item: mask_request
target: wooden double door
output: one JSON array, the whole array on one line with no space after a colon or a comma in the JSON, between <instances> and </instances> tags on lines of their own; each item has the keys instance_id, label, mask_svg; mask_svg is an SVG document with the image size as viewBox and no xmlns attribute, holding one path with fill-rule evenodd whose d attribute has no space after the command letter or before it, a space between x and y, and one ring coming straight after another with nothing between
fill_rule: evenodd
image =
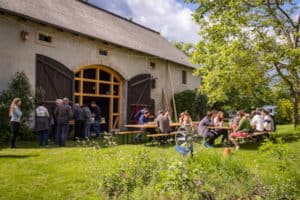
<instances>
[{"instance_id":1,"label":"wooden double door","mask_svg":"<svg viewBox=\"0 0 300 200\"><path fill-rule=\"evenodd\" d=\"M122 101L123 92L122 88L123 84L123 79L117 72L107 67L98 65L94 65L83 67L74 73L73 71L63 64L49 57L37 54L36 59L36 87L42 88L45 92L45 101L50 111L53 111L56 99L67 97L72 101L77 103L89 105L91 101L95 101L100 106L104 120L103 127L107 131L113 128L120 128L122 115ZM134 113L136 112L137 108L148 107L153 114L154 110L154 101L151 97L152 79L150 74L139 74L128 81L127 96L127 105L123 105L127 107L127 123L133 122Z\"/></svg>"},{"instance_id":2,"label":"wooden double door","mask_svg":"<svg viewBox=\"0 0 300 200\"><path fill-rule=\"evenodd\" d=\"M74 74L72 70L71 70L61 63L49 57L42 55L36 54L36 88L42 89L45 93L44 100L47 106L51 113L53 112L55 105L55 100L61 98L68 97L72 102L74 99Z\"/></svg>"}]
</instances>

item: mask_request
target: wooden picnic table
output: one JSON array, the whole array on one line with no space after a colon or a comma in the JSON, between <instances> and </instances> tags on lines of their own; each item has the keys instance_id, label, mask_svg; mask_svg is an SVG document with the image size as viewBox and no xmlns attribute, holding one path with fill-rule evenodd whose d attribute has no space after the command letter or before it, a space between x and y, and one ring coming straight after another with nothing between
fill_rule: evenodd
<instances>
[{"instance_id":1,"label":"wooden picnic table","mask_svg":"<svg viewBox=\"0 0 300 200\"><path fill-rule=\"evenodd\" d=\"M227 130L231 131L233 129L231 127L227 126L208 126L208 129L214 129L223 130Z\"/></svg>"},{"instance_id":2,"label":"wooden picnic table","mask_svg":"<svg viewBox=\"0 0 300 200\"><path fill-rule=\"evenodd\" d=\"M154 129L158 128L157 124L155 123L148 123L143 125L135 124L129 124L124 126L127 128L133 128L140 129L140 128L147 129ZM171 124L170 122L170 127L178 127L182 125L178 122L172 122ZM200 122L193 122L193 125L196 125Z\"/></svg>"}]
</instances>

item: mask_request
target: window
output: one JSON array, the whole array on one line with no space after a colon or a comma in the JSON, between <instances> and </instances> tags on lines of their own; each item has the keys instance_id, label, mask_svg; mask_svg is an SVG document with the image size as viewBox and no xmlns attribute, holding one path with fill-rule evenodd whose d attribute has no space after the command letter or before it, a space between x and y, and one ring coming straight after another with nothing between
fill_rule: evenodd
<instances>
[{"instance_id":1,"label":"window","mask_svg":"<svg viewBox=\"0 0 300 200\"><path fill-rule=\"evenodd\" d=\"M36 36L36 42L42 45L53 47L54 45L54 41L55 43L53 35L47 33L39 32L38 32Z\"/></svg>"},{"instance_id":2,"label":"window","mask_svg":"<svg viewBox=\"0 0 300 200\"><path fill-rule=\"evenodd\" d=\"M108 56L108 51L104 49L99 49L99 54L103 56Z\"/></svg>"},{"instance_id":3,"label":"window","mask_svg":"<svg viewBox=\"0 0 300 200\"><path fill-rule=\"evenodd\" d=\"M41 33L39 33L38 36L38 40L44 42L48 43L52 43L53 39L52 41L52 36Z\"/></svg>"},{"instance_id":4,"label":"window","mask_svg":"<svg viewBox=\"0 0 300 200\"><path fill-rule=\"evenodd\" d=\"M151 68L155 68L156 64L154 62L150 62L150 66Z\"/></svg>"},{"instance_id":5,"label":"window","mask_svg":"<svg viewBox=\"0 0 300 200\"><path fill-rule=\"evenodd\" d=\"M187 72L183 70L182 73L182 84L187 84Z\"/></svg>"}]
</instances>

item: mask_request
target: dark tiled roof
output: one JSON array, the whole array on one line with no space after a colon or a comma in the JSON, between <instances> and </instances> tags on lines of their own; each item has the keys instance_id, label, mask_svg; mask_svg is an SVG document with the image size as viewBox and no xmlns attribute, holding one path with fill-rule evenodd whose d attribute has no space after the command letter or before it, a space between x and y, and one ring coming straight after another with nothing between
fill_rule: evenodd
<instances>
[{"instance_id":1,"label":"dark tiled roof","mask_svg":"<svg viewBox=\"0 0 300 200\"><path fill-rule=\"evenodd\" d=\"M107 11L100 9L77 0L0 0L0 10L1 10L27 18L52 25L60 28L112 43L124 47L142 52L183 65L190 67L193 67L186 55L175 47L158 33L150 29L130 21Z\"/></svg>"}]
</instances>

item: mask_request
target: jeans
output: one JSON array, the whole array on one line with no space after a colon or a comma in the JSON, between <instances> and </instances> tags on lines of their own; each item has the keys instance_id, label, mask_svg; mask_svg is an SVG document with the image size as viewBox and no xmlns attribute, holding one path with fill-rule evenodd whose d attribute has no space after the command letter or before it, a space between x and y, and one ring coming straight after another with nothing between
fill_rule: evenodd
<instances>
[{"instance_id":1,"label":"jeans","mask_svg":"<svg viewBox=\"0 0 300 200\"><path fill-rule=\"evenodd\" d=\"M11 148L15 148L16 147L15 142L16 144L16 139L19 134L20 123L18 122L16 122L12 121L11 123L10 121L10 126L12 134L11 139Z\"/></svg>"},{"instance_id":2,"label":"jeans","mask_svg":"<svg viewBox=\"0 0 300 200\"><path fill-rule=\"evenodd\" d=\"M135 136L135 140L139 142L141 142L143 135L143 133L139 133ZM141 128L140 131L145 131L145 129Z\"/></svg>"},{"instance_id":3,"label":"jeans","mask_svg":"<svg viewBox=\"0 0 300 200\"><path fill-rule=\"evenodd\" d=\"M93 125L93 130L95 131L96 137L99 137L100 135L100 124L99 120L95 120L94 124Z\"/></svg>"},{"instance_id":4,"label":"jeans","mask_svg":"<svg viewBox=\"0 0 300 200\"><path fill-rule=\"evenodd\" d=\"M44 145L43 144L44 142L45 146L48 146L48 130L41 130L43 131L39 131L37 132L38 136L39 145L40 147Z\"/></svg>"},{"instance_id":5,"label":"jeans","mask_svg":"<svg viewBox=\"0 0 300 200\"><path fill-rule=\"evenodd\" d=\"M84 124L84 137L85 139L89 139L90 137L90 123L87 121L85 121Z\"/></svg>"},{"instance_id":6,"label":"jeans","mask_svg":"<svg viewBox=\"0 0 300 200\"><path fill-rule=\"evenodd\" d=\"M67 138L69 129L69 125L67 121L66 123L58 123L57 126L56 141L59 146L65 146L65 145Z\"/></svg>"}]
</instances>

